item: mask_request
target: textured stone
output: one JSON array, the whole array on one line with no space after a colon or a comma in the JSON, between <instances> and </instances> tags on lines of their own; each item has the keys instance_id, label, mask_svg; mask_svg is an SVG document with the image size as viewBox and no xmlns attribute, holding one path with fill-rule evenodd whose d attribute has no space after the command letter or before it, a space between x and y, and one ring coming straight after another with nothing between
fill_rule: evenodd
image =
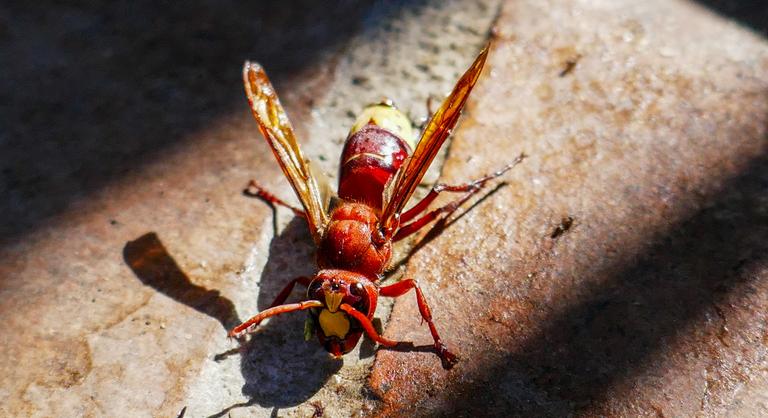
<instances>
[{"instance_id":1,"label":"textured stone","mask_svg":"<svg viewBox=\"0 0 768 418\"><path fill-rule=\"evenodd\" d=\"M372 391L383 400L379 415L542 416L679 416L766 415L766 372L768 364L768 265L766 261L766 134L768 43L688 2L583 1L506 1L494 29L494 46L485 78L481 80L453 142L442 173L443 182L460 182L493 171L524 150L530 157L506 177L507 185L488 196L411 258L407 275L420 279L432 303L435 320L448 343L463 359L453 371L444 371L433 353L379 350L371 378ZM413 298L402 298L396 303L385 335L430 343ZM568 230L560 225L570 216L574 221Z\"/></svg>"},{"instance_id":2,"label":"textured stone","mask_svg":"<svg viewBox=\"0 0 768 418\"><path fill-rule=\"evenodd\" d=\"M289 200L290 190L245 106L239 67L245 58L259 60L271 74L300 136L303 150L333 176L343 139L356 114L364 105L388 95L417 120L425 114L426 97L445 94L486 40L500 0L394 2L296 0L247 6L219 1L158 6L133 2L94 6L35 3L0 8L0 127L0 333L0 416L176 416L186 406L186 416L424 415L704 415L766 415L766 217L766 41L692 4L674 1L506 1L497 22L489 67L471 99L441 176L458 183L498 168L523 150L531 157L504 177L507 182L414 254L405 273L421 281L445 340L463 356L455 371L444 371L433 353L380 350L375 365L370 341L338 363L313 341L303 342L303 316L275 317L244 345L225 339L229 326L265 307L289 278L314 272L313 245L302 221L239 194L251 177ZM392 338L431 342L410 294L400 299L385 333ZM386 323L390 306L384 299L378 316ZM441 169L438 161L427 180L433 182Z\"/></svg>"},{"instance_id":3,"label":"textured stone","mask_svg":"<svg viewBox=\"0 0 768 418\"><path fill-rule=\"evenodd\" d=\"M424 116L427 95L441 96L482 46L496 11L497 1L460 2L288 1L243 5L217 1L162 6L132 2L93 6L37 3L0 9L0 63L3 67L0 109L0 270L1 313L0 416L175 416L186 406L186 416L308 416L323 408L326 416L347 416L373 406L363 387L374 356L370 341L340 362L332 360L315 341L303 342L303 315L274 318L244 347L226 338L227 328L267 306L289 278L314 272L313 246L302 221L239 193L251 177L289 200L292 193L247 109L240 77L244 59L259 60L269 71L296 127L304 152L334 174L343 139L359 109L387 94L416 118ZM385 320L389 309L385 303L379 314Z\"/></svg>"}]
</instances>

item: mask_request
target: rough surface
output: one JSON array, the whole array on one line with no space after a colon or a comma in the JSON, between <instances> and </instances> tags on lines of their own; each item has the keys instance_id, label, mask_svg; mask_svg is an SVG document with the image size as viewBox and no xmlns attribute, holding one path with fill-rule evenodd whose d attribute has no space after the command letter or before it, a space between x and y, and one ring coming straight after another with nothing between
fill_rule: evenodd
<instances>
[{"instance_id":1,"label":"rough surface","mask_svg":"<svg viewBox=\"0 0 768 418\"><path fill-rule=\"evenodd\" d=\"M498 168L522 150L531 157L507 176L506 183L413 256L406 275L419 278L431 299L437 324L463 361L451 372L444 371L432 353L379 350L371 378L372 391L383 400L379 415L540 416L765 416L768 367L768 265L765 258L768 227L766 144L768 46L763 39L724 21L695 4L666 1L517 1L505 2L494 30L494 45L489 68L452 143L441 179L458 183ZM430 343L413 299L403 298L395 304L386 335Z\"/></svg>"},{"instance_id":2,"label":"rough surface","mask_svg":"<svg viewBox=\"0 0 768 418\"><path fill-rule=\"evenodd\" d=\"M442 97L486 40L502 1L270 1L251 4L205 0L190 3L120 2L99 5L41 2L0 5L0 298L0 416L176 416L186 406L186 417L224 416L477 415L765 415L768 390L765 251L768 173L764 154L768 57L764 40L695 5L676 1L506 1L497 22L490 67L473 96L442 175L445 181L460 182L498 168L522 150L531 157L505 177L507 183L415 253L405 273L421 280L443 336L464 358L454 371L445 372L431 352L380 351L372 373L374 347L368 341L342 362L332 361L314 341L303 342L301 315L276 318L244 345L224 338L229 327L266 306L289 278L314 271L312 243L302 222L239 193L251 177L289 200L290 191L246 108L239 75L243 59L256 59L266 66L297 128L305 152L334 176L341 143L358 109L387 95L417 120L425 115L427 96ZM428 330L419 324L413 295L398 301L387 336L429 343ZM729 13L765 33L764 13L747 13L725 1L701 1L714 10ZM389 306L384 302L378 315L386 322Z\"/></svg>"},{"instance_id":3,"label":"rough surface","mask_svg":"<svg viewBox=\"0 0 768 418\"><path fill-rule=\"evenodd\" d=\"M0 416L175 416L186 405L186 416L309 416L323 408L326 416L346 416L362 410L370 400L363 388L374 354L370 341L340 362L331 360L315 341L303 342L303 316L276 318L245 346L226 340L226 329L266 306L292 276L314 272L313 247L303 222L239 193L252 177L287 199L291 191L249 114L239 75L244 59L260 60L273 78L308 155L334 175L342 140L360 108L387 94L417 119L425 115L428 94L443 95L481 47L497 11L498 1L448 2L339 1L260 2L246 7L234 2L200 2L159 6L152 2L65 5L42 3L0 6L0 63L4 69L0 85L0 261L0 333ZM386 303L379 315L389 316Z\"/></svg>"}]
</instances>

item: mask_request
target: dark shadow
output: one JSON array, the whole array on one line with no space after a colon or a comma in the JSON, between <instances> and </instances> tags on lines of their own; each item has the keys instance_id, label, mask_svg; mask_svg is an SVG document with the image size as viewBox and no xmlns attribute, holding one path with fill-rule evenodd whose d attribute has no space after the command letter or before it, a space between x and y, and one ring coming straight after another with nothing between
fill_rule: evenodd
<instances>
[{"instance_id":1,"label":"dark shadow","mask_svg":"<svg viewBox=\"0 0 768 418\"><path fill-rule=\"evenodd\" d=\"M232 409L256 404L267 407L283 408L298 405L314 395L343 364L343 360L334 360L314 338L304 341L304 325L307 312L295 312L273 317L258 327L241 349L241 371L246 382L242 390L249 401L233 405L213 416L223 416ZM317 270L314 243L309 233L306 221L295 216L270 243L269 256L261 275L257 304L260 311L266 309L289 281L298 276L313 276ZM302 300L306 289L298 284L287 302ZM244 316L249 317L257 312L241 312ZM286 210L278 207L277 211Z\"/></svg>"},{"instance_id":2,"label":"dark shadow","mask_svg":"<svg viewBox=\"0 0 768 418\"><path fill-rule=\"evenodd\" d=\"M555 308L554 319L536 337L523 342L520 347L495 362L483 366L485 372L470 386L461 386L463 395L452 399L450 408L463 411L472 410L488 412L491 404L497 411L511 411L538 416L544 415L542 400L562 401L579 408L599 404L612 388L634 379L670 348L678 335L709 316L720 322L721 334L726 321L719 306L727 300L748 298L757 275L749 270L768 261L768 210L764 201L768 191L768 157L755 160L740 176L725 183L715 200L679 224L671 225L666 235L647 251L636 258L637 262L605 273L606 277L599 287L575 290L584 294L579 303ZM487 391L488 383L518 381L506 390ZM694 353L707 347L674 347L676 351L688 349ZM508 399L518 399L518 403L510 404Z\"/></svg>"},{"instance_id":3,"label":"dark shadow","mask_svg":"<svg viewBox=\"0 0 768 418\"><path fill-rule=\"evenodd\" d=\"M297 313L293 315L285 315L274 318L249 339L241 353L241 370L246 382L242 389L243 394L249 398L249 402L263 406L281 408L294 406L302 403L314 395L343 364L343 359L333 359L314 338L308 341L304 341L303 330L307 313Z\"/></svg>"},{"instance_id":4,"label":"dark shadow","mask_svg":"<svg viewBox=\"0 0 768 418\"><path fill-rule=\"evenodd\" d=\"M315 63L324 54L336 48L362 27L374 0L267 0L252 2L201 0L186 2L125 1L111 2L5 2L0 8L0 120L0 236L0 245L7 244L119 177L125 176L152 158L161 158L189 135L225 115L248 111L242 89L241 70L244 59L257 60L265 64L279 90L289 76Z\"/></svg>"},{"instance_id":5,"label":"dark shadow","mask_svg":"<svg viewBox=\"0 0 768 418\"><path fill-rule=\"evenodd\" d=\"M179 302L188 306L217 320L227 331L241 322L232 302L215 290L210 290L192 283L188 276L183 272L153 231L125 244L123 256L126 263L143 283Z\"/></svg>"},{"instance_id":6,"label":"dark shadow","mask_svg":"<svg viewBox=\"0 0 768 418\"><path fill-rule=\"evenodd\" d=\"M275 298L292 279L301 276L312 277L318 270L315 258L315 245L308 228L307 222L303 218L293 217L281 232L271 240L269 250L269 256L261 274L259 295L257 301L259 310L267 309L271 305ZM306 292L306 287L297 284L288 302L301 300ZM284 208L280 208L276 211L288 211ZM300 312L295 315L304 316Z\"/></svg>"},{"instance_id":7,"label":"dark shadow","mask_svg":"<svg viewBox=\"0 0 768 418\"><path fill-rule=\"evenodd\" d=\"M768 35L768 4L763 0L694 0L695 2L707 7L719 14L730 19L732 19L744 25L765 36Z\"/></svg>"}]
</instances>

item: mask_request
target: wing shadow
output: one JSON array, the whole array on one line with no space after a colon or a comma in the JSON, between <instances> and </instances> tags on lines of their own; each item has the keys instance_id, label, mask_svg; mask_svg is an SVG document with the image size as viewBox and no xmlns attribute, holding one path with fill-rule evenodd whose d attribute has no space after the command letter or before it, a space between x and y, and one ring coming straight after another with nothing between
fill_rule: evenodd
<instances>
[{"instance_id":1,"label":"wing shadow","mask_svg":"<svg viewBox=\"0 0 768 418\"><path fill-rule=\"evenodd\" d=\"M156 233L150 232L132 241L128 241L124 247L123 254L124 260L141 282L149 286L175 300L215 319L227 330L241 322L231 300L222 296L218 290L210 290L204 287L193 284L189 277L184 273L162 243Z\"/></svg>"}]
</instances>

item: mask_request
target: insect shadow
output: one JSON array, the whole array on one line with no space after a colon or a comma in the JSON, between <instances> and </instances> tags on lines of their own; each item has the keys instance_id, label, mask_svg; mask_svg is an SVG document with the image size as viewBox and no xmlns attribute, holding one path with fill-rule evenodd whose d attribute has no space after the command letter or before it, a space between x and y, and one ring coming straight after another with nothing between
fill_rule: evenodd
<instances>
[{"instance_id":1,"label":"insect shadow","mask_svg":"<svg viewBox=\"0 0 768 418\"><path fill-rule=\"evenodd\" d=\"M754 30L764 36L768 35L768 11L763 2L735 1L707 0L693 0L697 3L724 17L739 23Z\"/></svg>"},{"instance_id":2,"label":"insect shadow","mask_svg":"<svg viewBox=\"0 0 768 418\"><path fill-rule=\"evenodd\" d=\"M318 391L332 375L341 368L343 361L334 359L313 339L304 341L304 324L307 312L295 312L273 317L258 327L241 349L241 371L246 382L241 391L250 399L248 402L234 405L222 412L228 411L232 408L256 404L280 408L294 406L304 402ZM259 311L266 309L289 281L298 276L311 276L316 273L315 252L313 242L304 219L296 217L270 242L269 255L261 275L257 304ZM305 289L298 285L287 301L301 300ZM243 312L244 316L251 316L258 312Z\"/></svg>"},{"instance_id":3,"label":"insect shadow","mask_svg":"<svg viewBox=\"0 0 768 418\"><path fill-rule=\"evenodd\" d=\"M222 296L218 290L213 290L194 284L182 270L164 246L155 232L149 232L134 240L129 242L124 246L123 253L124 260L141 282L170 297L175 300L188 306L217 320L227 330L238 324L240 320L231 300Z\"/></svg>"}]
</instances>

